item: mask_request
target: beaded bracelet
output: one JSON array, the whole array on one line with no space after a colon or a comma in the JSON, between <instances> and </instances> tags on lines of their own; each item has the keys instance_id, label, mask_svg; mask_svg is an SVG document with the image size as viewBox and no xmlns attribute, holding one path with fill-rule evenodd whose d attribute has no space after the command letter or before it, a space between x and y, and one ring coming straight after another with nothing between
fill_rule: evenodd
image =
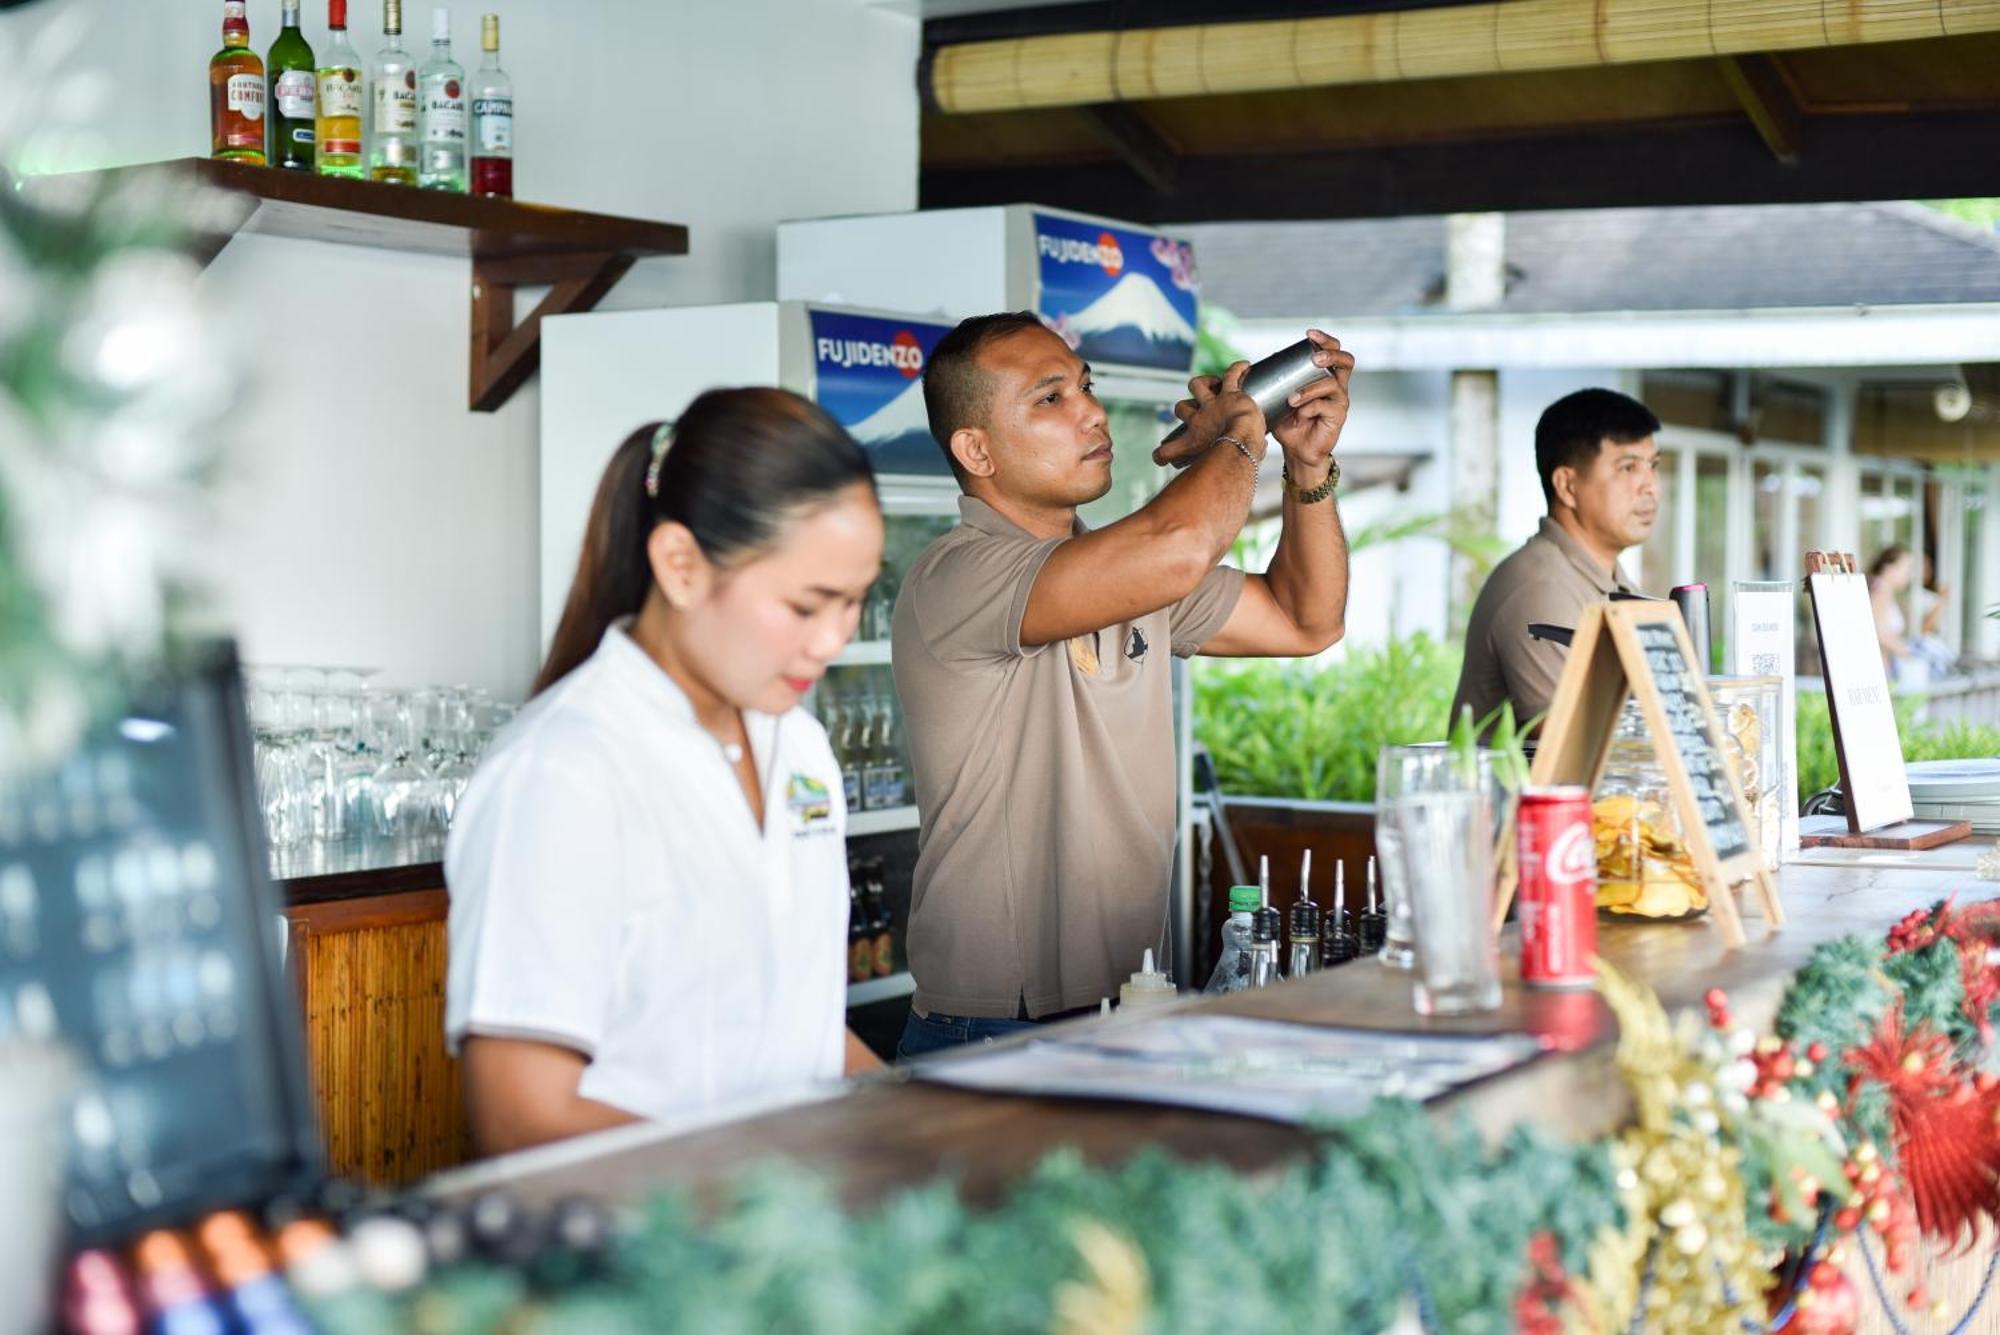
<instances>
[{"instance_id":1,"label":"beaded bracelet","mask_svg":"<svg viewBox=\"0 0 2000 1335\"><path fill-rule=\"evenodd\" d=\"M1253 493L1261 472L1261 461L1242 440L1229 435L1220 435L1211 442L1211 447L1226 442L1234 445L1253 466Z\"/></svg>"}]
</instances>

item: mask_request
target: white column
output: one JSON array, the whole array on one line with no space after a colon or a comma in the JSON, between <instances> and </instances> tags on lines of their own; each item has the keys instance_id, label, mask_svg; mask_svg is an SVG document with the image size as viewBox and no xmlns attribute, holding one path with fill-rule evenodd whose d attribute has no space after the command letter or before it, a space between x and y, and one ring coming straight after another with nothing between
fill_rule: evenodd
<instances>
[{"instance_id":1,"label":"white column","mask_svg":"<svg viewBox=\"0 0 2000 1335\"><path fill-rule=\"evenodd\" d=\"M1452 372L1449 403L1451 506L1474 531L1492 531L1497 519L1499 495L1500 417L1497 371L1488 369L1456 369ZM1453 311L1476 311L1497 307L1505 292L1505 217L1500 213L1452 215L1447 221L1446 306ZM1462 556L1453 558L1449 618L1453 625L1462 624L1478 594L1479 578L1473 565Z\"/></svg>"}]
</instances>

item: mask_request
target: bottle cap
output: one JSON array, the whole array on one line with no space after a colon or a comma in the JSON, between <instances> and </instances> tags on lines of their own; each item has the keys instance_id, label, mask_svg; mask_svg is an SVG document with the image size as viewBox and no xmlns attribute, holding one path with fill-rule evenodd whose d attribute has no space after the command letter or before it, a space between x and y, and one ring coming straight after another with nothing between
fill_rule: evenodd
<instances>
[{"instance_id":1,"label":"bottle cap","mask_svg":"<svg viewBox=\"0 0 2000 1335\"><path fill-rule=\"evenodd\" d=\"M1141 969L1133 974L1120 988L1119 1005L1123 1007L1174 1000L1179 994L1166 973L1156 970L1154 953L1150 948L1145 951Z\"/></svg>"},{"instance_id":2,"label":"bottle cap","mask_svg":"<svg viewBox=\"0 0 2000 1335\"><path fill-rule=\"evenodd\" d=\"M328 25L330 29L345 29L348 25L348 0L328 0Z\"/></svg>"},{"instance_id":3,"label":"bottle cap","mask_svg":"<svg viewBox=\"0 0 2000 1335\"><path fill-rule=\"evenodd\" d=\"M1266 907L1258 908L1252 915L1252 944L1275 943L1278 938L1280 923L1280 915L1277 909Z\"/></svg>"},{"instance_id":4,"label":"bottle cap","mask_svg":"<svg viewBox=\"0 0 2000 1335\"><path fill-rule=\"evenodd\" d=\"M482 16L481 30L482 36L482 50L496 53L499 49L499 15L490 13Z\"/></svg>"},{"instance_id":5,"label":"bottle cap","mask_svg":"<svg viewBox=\"0 0 2000 1335\"><path fill-rule=\"evenodd\" d=\"M450 10L442 5L433 8L432 29L432 36L434 41L448 41L450 37Z\"/></svg>"},{"instance_id":6,"label":"bottle cap","mask_svg":"<svg viewBox=\"0 0 2000 1335\"><path fill-rule=\"evenodd\" d=\"M384 35L400 35L402 31L402 9L401 0L384 0Z\"/></svg>"},{"instance_id":7,"label":"bottle cap","mask_svg":"<svg viewBox=\"0 0 2000 1335\"><path fill-rule=\"evenodd\" d=\"M1301 900L1293 906L1290 920L1292 937L1295 942L1307 938L1317 939L1320 934L1322 917L1320 908L1310 900Z\"/></svg>"},{"instance_id":8,"label":"bottle cap","mask_svg":"<svg viewBox=\"0 0 2000 1335\"><path fill-rule=\"evenodd\" d=\"M1249 913L1259 908L1262 903L1262 892L1258 886L1250 885L1240 885L1232 888L1229 897L1229 905L1231 913Z\"/></svg>"}]
</instances>

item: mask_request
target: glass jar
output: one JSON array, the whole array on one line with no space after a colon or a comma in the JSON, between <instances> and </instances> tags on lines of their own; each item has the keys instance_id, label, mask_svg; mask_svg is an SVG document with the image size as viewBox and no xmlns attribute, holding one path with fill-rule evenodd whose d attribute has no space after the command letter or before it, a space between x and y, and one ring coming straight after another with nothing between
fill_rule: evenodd
<instances>
[{"instance_id":1,"label":"glass jar","mask_svg":"<svg viewBox=\"0 0 2000 1335\"><path fill-rule=\"evenodd\" d=\"M1626 701L1593 796L1593 815L1598 867L1597 905L1602 919L1689 920L1707 913L1709 904L1686 845L1681 818L1637 700Z\"/></svg>"},{"instance_id":2,"label":"glass jar","mask_svg":"<svg viewBox=\"0 0 2000 1335\"><path fill-rule=\"evenodd\" d=\"M1781 679L1775 676L1713 676L1707 682L1720 731L1718 741L1722 755L1736 777L1747 805L1749 833L1757 841L1763 868L1775 872L1778 868L1781 811L1780 704Z\"/></svg>"}]
</instances>

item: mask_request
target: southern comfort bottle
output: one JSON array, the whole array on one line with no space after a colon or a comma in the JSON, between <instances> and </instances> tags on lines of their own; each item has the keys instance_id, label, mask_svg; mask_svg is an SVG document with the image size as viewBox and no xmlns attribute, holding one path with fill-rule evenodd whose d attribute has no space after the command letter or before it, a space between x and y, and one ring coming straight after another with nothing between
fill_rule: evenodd
<instances>
[{"instance_id":1,"label":"southern comfort bottle","mask_svg":"<svg viewBox=\"0 0 2000 1335\"><path fill-rule=\"evenodd\" d=\"M212 157L261 165L266 164L265 139L266 90L263 61L251 50L245 0L224 0L223 47L210 61Z\"/></svg>"}]
</instances>

